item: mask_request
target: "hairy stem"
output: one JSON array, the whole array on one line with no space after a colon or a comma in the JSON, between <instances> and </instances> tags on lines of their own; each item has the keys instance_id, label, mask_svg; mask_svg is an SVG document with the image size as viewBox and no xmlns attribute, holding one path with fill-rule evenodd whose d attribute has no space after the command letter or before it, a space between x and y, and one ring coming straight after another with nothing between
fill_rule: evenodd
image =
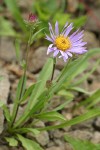
<instances>
[{"instance_id":1,"label":"hairy stem","mask_svg":"<svg viewBox=\"0 0 100 150\"><path fill-rule=\"evenodd\" d=\"M51 78L51 82L53 80L55 68L56 66L56 58L54 58L53 69Z\"/></svg>"},{"instance_id":2,"label":"hairy stem","mask_svg":"<svg viewBox=\"0 0 100 150\"><path fill-rule=\"evenodd\" d=\"M28 54L30 46L30 42L32 34L31 30L30 33L30 35L27 46L26 55L25 62L26 60L25 68L24 69L23 78L22 82L21 87L20 95L18 100L16 100L13 110L13 111L12 115L13 113L12 117L11 126L12 127L16 119L17 114L19 109L20 104L20 100L22 96L24 85L24 80L25 82L27 68L28 62Z\"/></svg>"}]
</instances>

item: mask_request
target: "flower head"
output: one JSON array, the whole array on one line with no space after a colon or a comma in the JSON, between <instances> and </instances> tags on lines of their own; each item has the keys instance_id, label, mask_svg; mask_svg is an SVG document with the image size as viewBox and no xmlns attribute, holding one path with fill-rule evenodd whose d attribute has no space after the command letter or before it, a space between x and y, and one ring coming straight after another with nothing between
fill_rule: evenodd
<instances>
[{"instance_id":1,"label":"flower head","mask_svg":"<svg viewBox=\"0 0 100 150\"><path fill-rule=\"evenodd\" d=\"M68 25L68 23L66 23L61 33L59 31L58 22L56 22L55 25L55 31L53 31L52 26L49 22L49 26L50 36L46 35L46 39L51 42L53 43L51 44L50 44L48 48L47 53L48 55L51 52L53 52L53 55L55 58L58 54L59 59L60 58L62 57L65 62L68 58L73 56L73 54L82 54L86 52L87 52L86 47L84 47L87 43L88 42L83 42L82 38L84 34L83 35L83 31L79 32L79 30L78 30L72 34L70 36L69 34L73 28L73 24L72 23Z\"/></svg>"},{"instance_id":2,"label":"flower head","mask_svg":"<svg viewBox=\"0 0 100 150\"><path fill-rule=\"evenodd\" d=\"M37 16L32 13L30 13L28 19L29 22L33 23L37 21Z\"/></svg>"}]
</instances>

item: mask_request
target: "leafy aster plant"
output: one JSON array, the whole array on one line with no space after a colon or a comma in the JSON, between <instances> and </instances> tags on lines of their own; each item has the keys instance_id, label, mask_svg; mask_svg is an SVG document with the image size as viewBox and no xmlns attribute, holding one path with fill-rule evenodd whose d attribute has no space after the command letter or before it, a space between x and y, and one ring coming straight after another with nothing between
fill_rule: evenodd
<instances>
[{"instance_id":1,"label":"leafy aster plant","mask_svg":"<svg viewBox=\"0 0 100 150\"><path fill-rule=\"evenodd\" d=\"M53 43L49 45L47 52L48 55L51 52L53 52L53 58L49 58L43 68L36 83L32 84L29 88L26 89L26 74L28 58L28 53L31 45L36 35L40 33L42 29L36 32L35 33L35 29L39 23L39 22L37 18L34 14L30 14L28 20L29 21L25 21L26 26L29 32L29 38L27 46L26 57L26 58L23 64L22 62L23 71L23 75L19 81L17 88L16 96L14 102L13 111L11 114L7 106L1 103L0 102L0 106L4 110L4 114L7 122L6 127L3 132L2 135L1 141L6 141L11 146L18 146L19 141L26 150L43 150L43 147L42 147L34 140L28 138L27 133L31 132L33 134L33 138L36 134L38 134L44 130L49 130L66 127L76 124L96 116L100 115L100 111L99 108L92 109L81 115L70 120L66 120L66 118L61 114L58 111L62 109L72 101L74 99L68 99L62 104L55 108L50 111L48 107L52 98L55 93L59 92L59 91L66 82L66 87L71 88L75 88L71 83L72 79L87 68L88 57L89 58L96 53L100 53L99 49L97 49L90 51L88 53L85 46L86 42L83 42L83 31L79 32L79 30L78 30L70 35L69 34L73 27L72 23L68 25L68 23L66 23L61 33L59 31L58 22L56 22L55 26L55 30L54 32L50 23L49 24L50 36L46 35L46 39ZM55 57L57 57L57 55L60 59L62 57L63 59L66 63L64 68L62 70L57 78L58 79L53 79L56 61ZM40 120L44 121L45 120L50 122L53 121L59 121L59 124L57 125L48 126L44 127L37 127L34 125L40 121ZM16 120L17 115L19 110L19 106L25 102L26 104L27 102L23 115L22 115ZM87 53L82 56L76 60L74 62L72 59L71 63L66 62L69 58L70 58L75 54L81 54L85 53L86 51ZM90 99L93 97L95 96L91 96Z\"/></svg>"}]
</instances>

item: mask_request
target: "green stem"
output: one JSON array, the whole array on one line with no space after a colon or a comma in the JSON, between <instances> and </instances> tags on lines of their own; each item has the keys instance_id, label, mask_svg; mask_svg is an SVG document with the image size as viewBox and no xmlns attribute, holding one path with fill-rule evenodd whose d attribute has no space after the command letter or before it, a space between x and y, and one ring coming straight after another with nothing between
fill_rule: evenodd
<instances>
[{"instance_id":1,"label":"green stem","mask_svg":"<svg viewBox=\"0 0 100 150\"><path fill-rule=\"evenodd\" d=\"M13 110L13 114L12 112L13 116L12 114L11 127L12 127L16 119L17 114L19 109L20 104L20 100L22 96L24 86L24 82L26 77L26 73L28 64L28 53L30 46L30 41L32 36L32 32L30 30L30 35L27 46L26 55L26 60L25 58L26 62L24 70L23 78L21 88L19 99L15 101L15 104Z\"/></svg>"},{"instance_id":2,"label":"green stem","mask_svg":"<svg viewBox=\"0 0 100 150\"><path fill-rule=\"evenodd\" d=\"M51 78L51 82L53 80L55 68L56 66L56 58L54 58L53 69Z\"/></svg>"}]
</instances>

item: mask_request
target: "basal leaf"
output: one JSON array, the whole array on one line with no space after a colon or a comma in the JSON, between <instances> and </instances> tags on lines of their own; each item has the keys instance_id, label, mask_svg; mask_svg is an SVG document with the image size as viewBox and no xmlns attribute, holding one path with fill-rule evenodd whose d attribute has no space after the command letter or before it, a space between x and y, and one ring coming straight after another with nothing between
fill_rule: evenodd
<instances>
[{"instance_id":1,"label":"basal leaf","mask_svg":"<svg viewBox=\"0 0 100 150\"><path fill-rule=\"evenodd\" d=\"M9 146L17 146L18 145L18 141L13 137L12 138L8 137L10 138L6 137L5 138L6 140L9 144Z\"/></svg>"},{"instance_id":2,"label":"basal leaf","mask_svg":"<svg viewBox=\"0 0 100 150\"><path fill-rule=\"evenodd\" d=\"M25 138L22 136L18 134L17 135L18 138L22 144L23 147L27 150L43 150L40 146L39 144L32 140L30 140L26 138Z\"/></svg>"}]
</instances>

